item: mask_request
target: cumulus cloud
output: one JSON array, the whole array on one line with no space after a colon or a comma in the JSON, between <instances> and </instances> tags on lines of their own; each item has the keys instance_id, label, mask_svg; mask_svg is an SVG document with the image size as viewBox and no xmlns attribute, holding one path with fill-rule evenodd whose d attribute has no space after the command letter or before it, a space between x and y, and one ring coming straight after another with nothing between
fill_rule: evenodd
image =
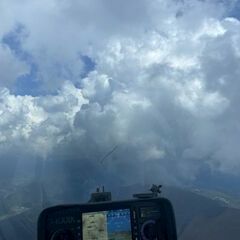
<instances>
[{"instance_id":1,"label":"cumulus cloud","mask_svg":"<svg viewBox=\"0 0 240 240\"><path fill-rule=\"evenodd\" d=\"M18 96L13 93L10 85L4 82L0 95L0 111L1 115L0 128L0 155L6 160L9 156L19 158L18 165L26 166L26 159L44 159L46 165L51 162L64 163L63 171L73 173L76 168L83 184L105 183L112 179L111 184L130 184L136 182L144 182L162 181L175 184L193 182L203 167L207 166L214 171L238 175L240 171L240 153L237 143L239 139L239 113L238 109L239 95L239 43L240 39L239 20L228 15L234 5L216 1L133 1L121 3L114 1L42 1L27 1L19 6L15 1L2 1L2 6L9 6L14 13L14 17L8 12L1 17L6 20L6 28L0 33L2 38L14 29L15 24L20 24L24 27L26 35L19 46L22 52L27 53L37 67L37 77L46 92L37 96ZM12 51L13 45L5 43L5 48L0 49L5 55L3 62L9 61L10 71L0 67L0 76L5 74L7 80L13 82L30 67L28 61ZM88 65L83 56L87 56L93 62L94 67L86 72ZM111 149L115 149L107 159L101 160Z\"/></svg>"}]
</instances>

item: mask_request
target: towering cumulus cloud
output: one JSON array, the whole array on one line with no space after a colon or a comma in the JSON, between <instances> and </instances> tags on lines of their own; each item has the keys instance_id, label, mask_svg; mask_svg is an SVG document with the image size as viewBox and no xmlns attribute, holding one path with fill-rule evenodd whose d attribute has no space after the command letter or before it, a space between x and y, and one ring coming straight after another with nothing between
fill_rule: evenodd
<instances>
[{"instance_id":1,"label":"towering cumulus cloud","mask_svg":"<svg viewBox=\"0 0 240 240\"><path fill-rule=\"evenodd\" d=\"M238 145L240 138L240 114L239 110L240 94L240 23L233 11L238 1L190 1L140 0L123 1L93 0L27 1L2 0L0 4L1 39L0 46L0 161L2 178L17 179L34 177L34 166L38 161L43 162L46 170L50 171L48 165L63 172L62 181L78 181L87 186L111 181L112 185L125 185L138 182L145 183L161 181L172 184L184 184L194 182L206 168L212 173L240 175L240 149Z\"/></svg>"}]
</instances>

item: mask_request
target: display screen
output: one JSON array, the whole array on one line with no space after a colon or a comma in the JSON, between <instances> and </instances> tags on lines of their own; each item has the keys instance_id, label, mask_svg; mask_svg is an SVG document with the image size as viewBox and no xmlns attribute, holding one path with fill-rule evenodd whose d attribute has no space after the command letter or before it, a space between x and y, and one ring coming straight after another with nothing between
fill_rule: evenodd
<instances>
[{"instance_id":1,"label":"display screen","mask_svg":"<svg viewBox=\"0 0 240 240\"><path fill-rule=\"evenodd\" d=\"M82 216L83 236L83 240L132 240L131 223L130 213L130 209L120 209L116 210L104 211L83 213Z\"/></svg>"},{"instance_id":2,"label":"display screen","mask_svg":"<svg viewBox=\"0 0 240 240\"><path fill-rule=\"evenodd\" d=\"M159 207L155 206L153 207L142 207L140 210L141 215L140 213L141 218L146 218L156 216L160 217L159 216L161 211Z\"/></svg>"}]
</instances>

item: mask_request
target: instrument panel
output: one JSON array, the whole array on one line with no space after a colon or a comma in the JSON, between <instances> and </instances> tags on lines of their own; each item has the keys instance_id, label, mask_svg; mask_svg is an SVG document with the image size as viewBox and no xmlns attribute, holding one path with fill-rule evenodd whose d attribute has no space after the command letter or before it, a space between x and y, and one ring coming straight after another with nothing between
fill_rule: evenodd
<instances>
[{"instance_id":1,"label":"instrument panel","mask_svg":"<svg viewBox=\"0 0 240 240\"><path fill-rule=\"evenodd\" d=\"M145 199L96 203L92 203L77 205L64 205L52 207L45 210L40 214L38 225L38 240L141 240L177 240L175 221L172 205L166 198L153 198L151 199Z\"/></svg>"}]
</instances>

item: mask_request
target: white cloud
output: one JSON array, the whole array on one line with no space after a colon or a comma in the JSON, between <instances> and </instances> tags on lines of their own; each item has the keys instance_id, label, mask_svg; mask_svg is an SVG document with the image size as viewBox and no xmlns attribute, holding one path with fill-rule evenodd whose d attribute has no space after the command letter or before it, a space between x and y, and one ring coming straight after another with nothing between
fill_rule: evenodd
<instances>
[{"instance_id":1,"label":"white cloud","mask_svg":"<svg viewBox=\"0 0 240 240\"><path fill-rule=\"evenodd\" d=\"M1 104L0 102L1 115L0 123L1 135L1 149L12 148L15 143L22 146L22 151L30 150L38 156L45 157L60 140L72 130L73 122L76 112L78 112L82 104L86 102L83 98L81 91L77 89L70 83L66 82L61 91L55 96L36 97L28 96L16 96L12 94L6 89L2 89L0 93Z\"/></svg>"},{"instance_id":2,"label":"white cloud","mask_svg":"<svg viewBox=\"0 0 240 240\"><path fill-rule=\"evenodd\" d=\"M1 103L0 108L1 116L0 125L1 133L0 140L2 152L7 148L11 149L17 141L25 152L25 146L29 146L33 153L46 159L77 160L82 167L92 165L88 172L95 180L102 178L100 159L112 146L119 146L112 156L104 163L106 176L117 176L121 183L140 181L143 177L148 181L152 181L151 171L162 174L156 175L156 180L173 182L193 180L203 165L207 164L218 171L240 173L238 160L240 153L235 143L238 142L239 129L237 128L240 115L238 111L239 93L239 44L240 38L239 21L234 18L225 18L224 4L207 1L130 1L121 3L109 1L43 1L39 2L26 0L24 4L19 5L14 1L9 2L10 9L14 12L14 20L9 12L1 18L8 19L4 33L11 31L15 21L22 24L28 34L21 42L22 49L31 55L38 68L38 77L47 91L55 90L58 94L42 96L15 96L5 88L1 93ZM14 71L0 69L0 75L4 73L13 82L18 75L27 71L25 65L18 62L14 65L12 57L9 61ZM95 69L82 79L84 64L79 55L88 55L96 64ZM5 54L10 55L10 50L6 47ZM0 4L7 6L8 2L4 1Z\"/></svg>"}]
</instances>

